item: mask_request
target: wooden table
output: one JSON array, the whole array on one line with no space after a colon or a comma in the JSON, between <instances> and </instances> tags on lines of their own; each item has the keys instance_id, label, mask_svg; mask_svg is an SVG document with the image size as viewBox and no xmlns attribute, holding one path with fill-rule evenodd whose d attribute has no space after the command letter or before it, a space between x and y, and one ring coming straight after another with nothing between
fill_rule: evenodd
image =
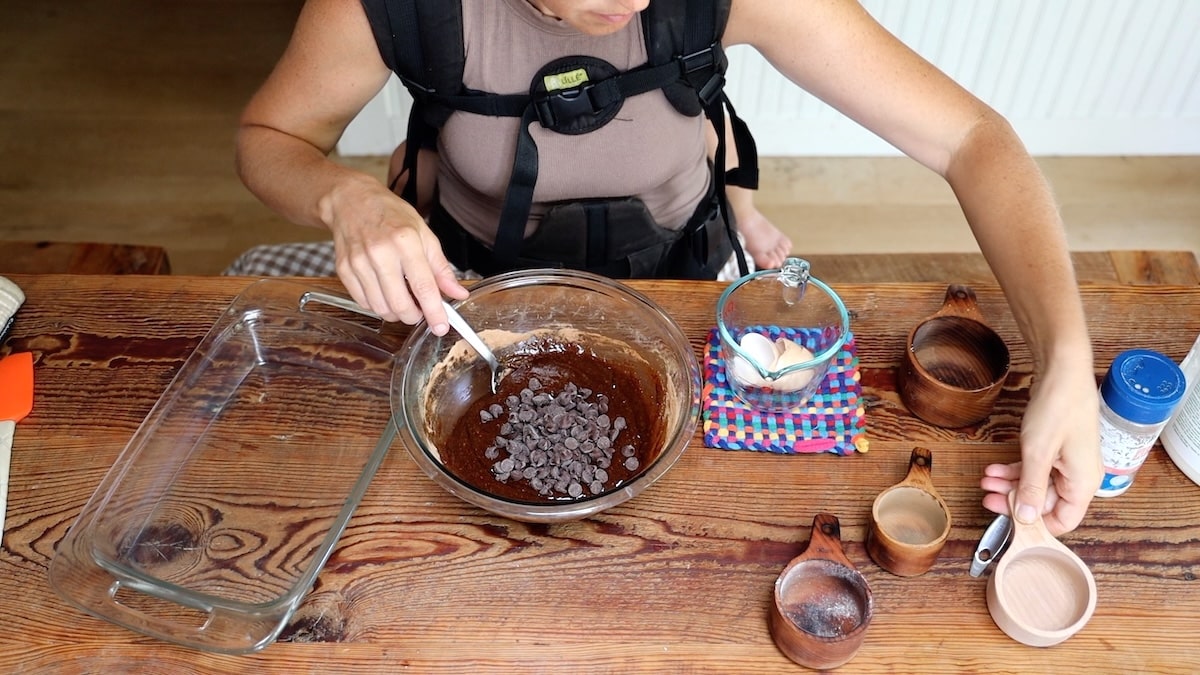
<instances>
[{"instance_id":1,"label":"wooden table","mask_svg":"<svg viewBox=\"0 0 1200 675\"><path fill-rule=\"evenodd\" d=\"M169 258L165 249L158 246L90 242L49 242L0 241L0 274L169 274L171 269Z\"/></svg>"},{"instance_id":2,"label":"wooden table","mask_svg":"<svg viewBox=\"0 0 1200 675\"><path fill-rule=\"evenodd\" d=\"M940 282L944 280L972 284L993 284L997 282L983 255L976 253L857 254L816 254L805 256L811 263L814 275L830 283ZM1200 265L1193 250L1110 250L1110 251L1072 251L1071 256L1078 281L1085 283L1114 283L1138 285L1200 285Z\"/></svg>"},{"instance_id":3,"label":"wooden table","mask_svg":"<svg viewBox=\"0 0 1200 675\"><path fill-rule=\"evenodd\" d=\"M978 481L984 464L1018 457L1018 427L1030 384L1030 358L996 286L976 286L983 313L1012 346L1014 369L993 416L980 425L956 431L929 427L909 415L893 390L893 373L910 324L940 306L945 284L846 284L836 287L851 309L869 410L870 453L854 456L775 456L704 448L699 433L674 470L631 502L584 521L549 526L514 523L464 504L423 476L403 447L393 447L314 589L279 642L252 656L215 655L167 644L89 617L66 604L48 586L46 572L56 545L184 360L248 279L220 277L12 276L28 296L7 349L35 352L37 388L34 412L17 428L7 522L0 559L0 672L300 673L479 672L803 672L776 649L766 627L773 582L786 563L804 547L815 514L826 511L840 518L847 553L873 586L877 612L860 653L844 668L848 672L1195 672L1200 669L1200 581L1200 490L1156 449L1125 496L1095 502L1083 526L1063 538L1095 572L1100 598L1094 617L1080 633L1057 647L1036 649L1013 642L993 625L985 605L986 580L966 574L974 546L992 515L981 508ZM936 567L919 578L894 577L871 562L862 544L873 496L901 478L916 444L934 452L934 480L952 510L955 527ZM1125 347L1151 347L1179 360L1200 332L1200 287L1108 285L1084 286L1099 374ZM688 282L632 282L670 311L700 351L722 284Z\"/></svg>"}]
</instances>

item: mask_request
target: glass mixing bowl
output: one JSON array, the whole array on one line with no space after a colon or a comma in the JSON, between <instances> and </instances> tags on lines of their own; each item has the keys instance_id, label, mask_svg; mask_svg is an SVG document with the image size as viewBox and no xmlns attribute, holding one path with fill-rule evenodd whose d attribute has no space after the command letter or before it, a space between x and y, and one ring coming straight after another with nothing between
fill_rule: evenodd
<instances>
[{"instance_id":1,"label":"glass mixing bowl","mask_svg":"<svg viewBox=\"0 0 1200 675\"><path fill-rule=\"evenodd\" d=\"M717 320L722 360L726 365L726 379L736 395L750 407L769 412L782 412L803 406L819 389L831 363L850 336L849 315L843 302L833 289L809 274L809 262L799 258L788 258L781 269L760 271L738 279L724 291L717 304Z\"/></svg>"},{"instance_id":2,"label":"glass mixing bowl","mask_svg":"<svg viewBox=\"0 0 1200 675\"><path fill-rule=\"evenodd\" d=\"M399 354L392 384L392 401L396 425L408 450L422 470L446 490L469 503L496 514L527 522L555 522L581 519L632 499L663 476L674 464L693 437L698 422L701 390L700 371L694 350L676 323L649 298L615 281L588 273L566 270L526 270L494 276L472 287L470 297L455 306L501 360L501 394L492 395L488 366L456 333L435 337L424 323L415 328ZM611 465L603 460L607 484L589 483L598 473L572 485L568 494L513 496L507 481L519 478L520 467L502 484L496 467L505 458L505 448L495 448L501 420L487 426L494 418L509 415L504 387L538 389L527 380L540 371L524 367L524 358L549 354L566 368L581 360L599 364L588 377L611 370L623 374L618 386L639 392L632 410L618 409L621 391L615 391L609 419L629 415L629 428L612 449ZM619 447L630 438L640 438L638 460L628 465ZM567 434L554 434L545 453L563 452ZM610 382L595 382L596 394L605 392Z\"/></svg>"}]
</instances>

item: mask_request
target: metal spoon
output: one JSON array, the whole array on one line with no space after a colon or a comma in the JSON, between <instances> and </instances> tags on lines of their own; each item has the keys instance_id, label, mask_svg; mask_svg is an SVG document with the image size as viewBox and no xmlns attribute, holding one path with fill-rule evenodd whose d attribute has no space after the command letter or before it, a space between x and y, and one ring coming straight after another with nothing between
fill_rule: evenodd
<instances>
[{"instance_id":1,"label":"metal spoon","mask_svg":"<svg viewBox=\"0 0 1200 675\"><path fill-rule=\"evenodd\" d=\"M997 516L986 529L976 549L970 568L970 576L975 577L981 576L989 565L998 559L1007 549L1013 534L1013 525L1011 519L1007 516L1002 514Z\"/></svg>"},{"instance_id":2,"label":"metal spoon","mask_svg":"<svg viewBox=\"0 0 1200 675\"><path fill-rule=\"evenodd\" d=\"M451 326L487 362L491 372L491 390L494 395L497 391L500 374L500 366L497 358L475 331L465 320L447 301L443 300L443 306Z\"/></svg>"}]
</instances>

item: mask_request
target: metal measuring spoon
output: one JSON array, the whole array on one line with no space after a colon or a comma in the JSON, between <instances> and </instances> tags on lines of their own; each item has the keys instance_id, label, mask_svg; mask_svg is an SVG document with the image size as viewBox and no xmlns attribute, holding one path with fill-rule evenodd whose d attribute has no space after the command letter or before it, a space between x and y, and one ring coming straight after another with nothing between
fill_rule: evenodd
<instances>
[{"instance_id":1,"label":"metal measuring spoon","mask_svg":"<svg viewBox=\"0 0 1200 675\"><path fill-rule=\"evenodd\" d=\"M500 364L495 355L475 331L465 320L447 301L443 299L443 308L447 314L449 323L454 330L487 362L491 372L491 391L494 395L497 391L500 374Z\"/></svg>"},{"instance_id":2,"label":"metal measuring spoon","mask_svg":"<svg viewBox=\"0 0 1200 675\"><path fill-rule=\"evenodd\" d=\"M975 577L981 576L989 565L996 560L1005 552L1012 538L1013 528L1012 522L1009 516L1001 514L987 527L975 551L970 570L970 576Z\"/></svg>"}]
</instances>

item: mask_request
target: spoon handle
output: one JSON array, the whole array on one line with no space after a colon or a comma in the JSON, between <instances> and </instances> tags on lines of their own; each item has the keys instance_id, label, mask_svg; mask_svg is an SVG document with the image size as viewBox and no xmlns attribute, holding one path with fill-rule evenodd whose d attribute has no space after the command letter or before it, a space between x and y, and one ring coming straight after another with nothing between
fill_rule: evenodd
<instances>
[{"instance_id":1,"label":"spoon handle","mask_svg":"<svg viewBox=\"0 0 1200 675\"><path fill-rule=\"evenodd\" d=\"M1009 495L1009 502L1011 518L1012 534L1009 544L1010 551L1017 551L1042 545L1070 552L1068 548L1050 533L1045 524L1040 512L1032 523L1022 523L1015 517L1017 505L1016 500L1017 493L1014 489Z\"/></svg>"},{"instance_id":2,"label":"spoon handle","mask_svg":"<svg viewBox=\"0 0 1200 675\"><path fill-rule=\"evenodd\" d=\"M443 300L443 308L447 314L449 323L454 330L459 333L478 354L487 361L493 372L497 371L499 367L498 361L493 353L465 320L447 301Z\"/></svg>"}]
</instances>

